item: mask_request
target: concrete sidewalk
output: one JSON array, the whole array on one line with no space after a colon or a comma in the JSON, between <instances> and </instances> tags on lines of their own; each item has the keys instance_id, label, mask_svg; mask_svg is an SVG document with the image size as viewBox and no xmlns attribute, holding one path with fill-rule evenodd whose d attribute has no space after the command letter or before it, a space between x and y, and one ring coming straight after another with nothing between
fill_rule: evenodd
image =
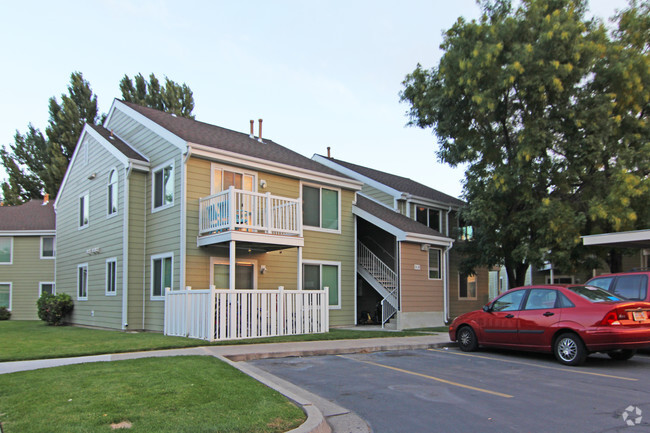
<instances>
[{"instance_id":1,"label":"concrete sidewalk","mask_svg":"<svg viewBox=\"0 0 650 433\"><path fill-rule=\"evenodd\" d=\"M334 432L370 432L367 423L350 411L249 364L242 362L256 359L358 353L367 353L394 350L424 349L452 345L446 332L412 337L392 337L344 340L276 343L223 346L207 346L179 349L137 352L89 356L0 363L0 374L92 362L101 362L153 357L200 355L217 357L250 376L281 393L303 409L308 417L307 422L291 432L300 433L313 432L317 433Z\"/></svg>"}]
</instances>

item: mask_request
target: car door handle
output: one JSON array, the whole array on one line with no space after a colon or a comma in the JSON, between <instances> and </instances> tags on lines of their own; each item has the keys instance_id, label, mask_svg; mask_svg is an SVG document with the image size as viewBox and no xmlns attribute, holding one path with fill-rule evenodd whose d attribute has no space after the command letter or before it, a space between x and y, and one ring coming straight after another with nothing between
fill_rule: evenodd
<instances>
[{"instance_id":1,"label":"car door handle","mask_svg":"<svg viewBox=\"0 0 650 433\"><path fill-rule=\"evenodd\" d=\"M509 319L511 318L513 318L516 317L512 314L508 314L504 317Z\"/></svg>"},{"instance_id":2,"label":"car door handle","mask_svg":"<svg viewBox=\"0 0 650 433\"><path fill-rule=\"evenodd\" d=\"M553 316L555 314L552 312L545 312L543 315L547 317Z\"/></svg>"}]
</instances>

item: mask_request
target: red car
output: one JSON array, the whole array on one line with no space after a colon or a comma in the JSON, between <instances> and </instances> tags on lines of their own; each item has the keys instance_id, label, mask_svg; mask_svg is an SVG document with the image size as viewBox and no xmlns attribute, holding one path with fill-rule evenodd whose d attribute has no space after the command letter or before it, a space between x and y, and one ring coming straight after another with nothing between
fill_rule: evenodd
<instances>
[{"instance_id":1,"label":"red car","mask_svg":"<svg viewBox=\"0 0 650 433\"><path fill-rule=\"evenodd\" d=\"M475 351L479 346L509 348L545 352L553 352L558 361L567 365L581 365L590 352L605 352L614 360L629 360L639 348L650 347L650 302L630 301L597 287L577 285L545 285L511 289L493 300L480 310L466 313L456 318L449 328L450 340L458 342L462 351Z\"/></svg>"}]
</instances>

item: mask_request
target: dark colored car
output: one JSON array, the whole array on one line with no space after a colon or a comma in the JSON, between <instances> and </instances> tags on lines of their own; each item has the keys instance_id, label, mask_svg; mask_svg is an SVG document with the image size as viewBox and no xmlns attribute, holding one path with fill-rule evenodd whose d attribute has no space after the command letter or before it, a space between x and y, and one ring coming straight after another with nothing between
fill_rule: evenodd
<instances>
[{"instance_id":1,"label":"dark colored car","mask_svg":"<svg viewBox=\"0 0 650 433\"><path fill-rule=\"evenodd\" d=\"M630 300L640 300L650 302L650 271L633 271L621 273L606 274L595 277L591 279L585 284L602 288L616 295L624 297Z\"/></svg>"},{"instance_id":2,"label":"dark colored car","mask_svg":"<svg viewBox=\"0 0 650 433\"><path fill-rule=\"evenodd\" d=\"M615 360L626 360L635 355L637 349L650 347L650 302L626 300L600 288L580 285L545 285L511 289L493 300L479 310L463 314L455 319L449 328L450 340L458 342L462 351L474 351L480 346L506 348L553 353L559 362L568 365L581 365L589 353L604 352Z\"/></svg>"}]
</instances>

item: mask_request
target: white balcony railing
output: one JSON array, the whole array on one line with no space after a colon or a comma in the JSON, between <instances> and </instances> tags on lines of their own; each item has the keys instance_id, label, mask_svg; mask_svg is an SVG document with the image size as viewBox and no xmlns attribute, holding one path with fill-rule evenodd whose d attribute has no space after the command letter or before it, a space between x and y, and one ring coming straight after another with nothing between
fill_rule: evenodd
<instances>
[{"instance_id":1,"label":"white balcony railing","mask_svg":"<svg viewBox=\"0 0 650 433\"><path fill-rule=\"evenodd\" d=\"M301 204L299 199L294 199L272 195L241 190L230 187L228 190L200 199L199 208L199 234L202 235L234 230L242 230L262 233L301 236Z\"/></svg>"}]
</instances>

